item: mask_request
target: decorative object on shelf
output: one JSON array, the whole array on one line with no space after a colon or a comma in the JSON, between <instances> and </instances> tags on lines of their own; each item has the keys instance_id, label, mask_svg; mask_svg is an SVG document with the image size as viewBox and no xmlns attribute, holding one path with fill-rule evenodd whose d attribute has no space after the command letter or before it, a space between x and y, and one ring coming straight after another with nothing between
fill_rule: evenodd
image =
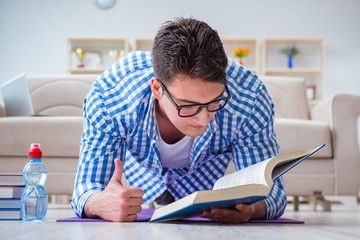
<instances>
[{"instance_id":1,"label":"decorative object on shelf","mask_svg":"<svg viewBox=\"0 0 360 240\"><path fill-rule=\"evenodd\" d=\"M281 53L283 53L288 56L288 68L292 68L293 66L293 59L299 52L297 48L295 47L297 46L293 46L291 47L287 47L281 50Z\"/></svg>"},{"instance_id":2,"label":"decorative object on shelf","mask_svg":"<svg viewBox=\"0 0 360 240\"><path fill-rule=\"evenodd\" d=\"M123 50L123 56L129 52L129 47L128 40L124 38L67 38L67 45L68 53L67 70L72 74L99 74L105 71L107 67L111 66L114 62L112 57L109 56L109 50ZM79 64L79 59L74 50L78 48L86 49L86 54L83 60L84 67L80 68L76 66ZM121 52L120 55L121 58Z\"/></svg>"},{"instance_id":3,"label":"decorative object on shelf","mask_svg":"<svg viewBox=\"0 0 360 240\"><path fill-rule=\"evenodd\" d=\"M233 51L233 57L237 58L241 58L239 60L239 62L242 66L243 64L244 66L242 58L248 56L249 52L250 54L250 49L248 48L235 48Z\"/></svg>"},{"instance_id":4,"label":"decorative object on shelf","mask_svg":"<svg viewBox=\"0 0 360 240\"><path fill-rule=\"evenodd\" d=\"M115 61L116 61L121 57L123 56L125 52L124 51L124 50L119 51L117 50L109 50L109 54L111 58L112 57L114 60Z\"/></svg>"},{"instance_id":5,"label":"decorative object on shelf","mask_svg":"<svg viewBox=\"0 0 360 240\"><path fill-rule=\"evenodd\" d=\"M79 61L78 65L75 66L82 71L86 68L93 68L91 69L98 68L102 68L102 55L101 51L93 50L86 50L79 47L71 51L75 52L76 57L80 60ZM85 57L86 54L86 59Z\"/></svg>"},{"instance_id":6,"label":"decorative object on shelf","mask_svg":"<svg viewBox=\"0 0 360 240\"><path fill-rule=\"evenodd\" d=\"M112 8L115 5L116 1L117 0L96 0L94 1L96 6L99 8L104 10Z\"/></svg>"},{"instance_id":7,"label":"decorative object on shelf","mask_svg":"<svg viewBox=\"0 0 360 240\"><path fill-rule=\"evenodd\" d=\"M79 64L76 66L79 68L84 68L84 65L83 60L87 51L81 48L77 48L74 50L76 54L79 59Z\"/></svg>"},{"instance_id":8,"label":"decorative object on shelf","mask_svg":"<svg viewBox=\"0 0 360 240\"><path fill-rule=\"evenodd\" d=\"M309 85L307 86L306 87L306 92L308 100L315 100L316 98L316 85Z\"/></svg>"}]
</instances>

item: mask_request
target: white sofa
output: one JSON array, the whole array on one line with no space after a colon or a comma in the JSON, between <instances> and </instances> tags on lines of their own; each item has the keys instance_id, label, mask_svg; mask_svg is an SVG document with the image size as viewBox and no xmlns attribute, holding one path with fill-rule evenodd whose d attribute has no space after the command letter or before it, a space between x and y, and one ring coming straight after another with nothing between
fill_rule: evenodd
<instances>
[{"instance_id":1,"label":"white sofa","mask_svg":"<svg viewBox=\"0 0 360 240\"><path fill-rule=\"evenodd\" d=\"M276 117L275 122L275 129L282 153L304 147L314 147L325 143L326 147L315 155L284 175L287 192L289 196L309 196L319 191L324 195L350 197L350 201L354 203L359 192L360 180L360 154L356 128L356 119L360 112L360 96L339 95L321 102L310 111L306 97L304 80L299 79L275 77L261 77L265 84L275 104ZM79 144L82 131L82 107L84 98L97 75L55 75L53 76L29 76L27 79L34 110L38 116L26 117L7 117L4 113L4 107L0 105L0 167L0 174L7 173L20 173L27 162L27 155L31 142L40 142L43 152L43 160L49 171L46 187L48 194L72 194L76 168L78 164ZM234 171L234 166L230 165L227 172Z\"/></svg>"},{"instance_id":2,"label":"white sofa","mask_svg":"<svg viewBox=\"0 0 360 240\"><path fill-rule=\"evenodd\" d=\"M313 196L317 194L326 196L326 200L336 200L342 202L351 210L356 210L360 187L360 148L357 129L357 119L360 115L360 96L341 94L325 99L309 109L306 98L305 82L301 80L282 78L273 79L268 77L263 79L275 104L276 119L275 124L275 129L282 152L289 151L301 147L310 147L319 145L325 143L326 147L311 158L305 161L284 176L287 192L289 196ZM316 210L316 202L312 202L313 210Z\"/></svg>"},{"instance_id":3,"label":"white sofa","mask_svg":"<svg viewBox=\"0 0 360 240\"><path fill-rule=\"evenodd\" d=\"M28 153L31 143L40 143L43 154L43 160L48 170L48 176L45 186L48 194L72 194L76 169L78 164L79 146L83 123L82 113L83 105L83 101L91 85L98 75L44 75L42 76L28 76L27 81L35 115L27 117L23 116L15 117L7 117L3 106L0 105L0 167L0 174L17 174L22 173L23 168L28 161Z\"/></svg>"},{"instance_id":4,"label":"white sofa","mask_svg":"<svg viewBox=\"0 0 360 240\"><path fill-rule=\"evenodd\" d=\"M357 119L360 115L360 96L341 94L321 101L310 109L306 95L306 89L305 82L302 78L261 76L261 77L275 105L275 122L274 126L281 152L286 152L306 147L315 147L326 144L324 148L284 175L285 185L288 196L295 196L297 200L299 196L311 197L315 194L325 195L328 200L336 200L344 203L351 210L356 209L360 186L360 148L357 130ZM230 165L227 172L234 172L234 167ZM316 201L313 206L315 211Z\"/></svg>"}]
</instances>

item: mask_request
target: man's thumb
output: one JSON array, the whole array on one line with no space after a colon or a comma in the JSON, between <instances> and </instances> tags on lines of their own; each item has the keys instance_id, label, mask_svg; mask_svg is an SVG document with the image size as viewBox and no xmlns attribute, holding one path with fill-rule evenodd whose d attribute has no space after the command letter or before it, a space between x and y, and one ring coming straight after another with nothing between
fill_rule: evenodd
<instances>
[{"instance_id":1,"label":"man's thumb","mask_svg":"<svg viewBox=\"0 0 360 240\"><path fill-rule=\"evenodd\" d=\"M115 169L113 173L113 175L111 179L111 181L116 181L120 183L122 183L121 181L123 170L123 165L119 158L117 158L114 160L115 164Z\"/></svg>"}]
</instances>

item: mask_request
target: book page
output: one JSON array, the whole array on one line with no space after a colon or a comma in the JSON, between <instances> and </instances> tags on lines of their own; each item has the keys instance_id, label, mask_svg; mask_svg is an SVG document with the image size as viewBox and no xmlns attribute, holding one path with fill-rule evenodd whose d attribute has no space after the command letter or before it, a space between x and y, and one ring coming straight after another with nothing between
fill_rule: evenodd
<instances>
[{"instance_id":1,"label":"book page","mask_svg":"<svg viewBox=\"0 0 360 240\"><path fill-rule=\"evenodd\" d=\"M267 165L272 158L269 159L261 162L260 162L240 170L222 177L222 178L218 179L215 184L213 188L214 189L221 189L233 187L242 185L253 184L260 184L267 185L265 177L265 170Z\"/></svg>"}]
</instances>

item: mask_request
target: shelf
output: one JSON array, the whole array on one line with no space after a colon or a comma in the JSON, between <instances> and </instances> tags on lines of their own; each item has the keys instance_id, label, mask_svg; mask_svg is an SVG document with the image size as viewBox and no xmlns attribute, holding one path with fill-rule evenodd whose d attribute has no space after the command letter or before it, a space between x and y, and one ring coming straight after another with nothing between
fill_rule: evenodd
<instances>
[{"instance_id":1,"label":"shelf","mask_svg":"<svg viewBox=\"0 0 360 240\"><path fill-rule=\"evenodd\" d=\"M272 38L264 39L264 41L268 44L290 44L288 45L295 44L319 44L319 45L323 43L323 39L321 38L275 38L271 39Z\"/></svg>"},{"instance_id":2,"label":"shelf","mask_svg":"<svg viewBox=\"0 0 360 240\"><path fill-rule=\"evenodd\" d=\"M68 71L70 74L99 74L105 71L105 69L101 68L72 68L68 69Z\"/></svg>"},{"instance_id":3,"label":"shelf","mask_svg":"<svg viewBox=\"0 0 360 240\"><path fill-rule=\"evenodd\" d=\"M68 38L68 42L69 42L72 44L127 44L127 39L121 38Z\"/></svg>"},{"instance_id":4,"label":"shelf","mask_svg":"<svg viewBox=\"0 0 360 240\"><path fill-rule=\"evenodd\" d=\"M152 47L154 40L155 39L135 39L135 51L152 51Z\"/></svg>"},{"instance_id":5,"label":"shelf","mask_svg":"<svg viewBox=\"0 0 360 240\"><path fill-rule=\"evenodd\" d=\"M121 38L67 38L68 48L68 58L67 69L71 74L75 74L82 73L80 74L93 73L101 73L113 64L117 60L112 56L110 55L110 51L117 51L120 53L120 57L129 52L129 47L127 39ZM74 51L79 48L82 49L85 53L83 57L83 67L78 67L80 64L80 60L77 53Z\"/></svg>"},{"instance_id":6,"label":"shelf","mask_svg":"<svg viewBox=\"0 0 360 240\"><path fill-rule=\"evenodd\" d=\"M321 100L317 100L319 99L315 100L310 100L309 103L312 107L313 106L319 103Z\"/></svg>"},{"instance_id":7,"label":"shelf","mask_svg":"<svg viewBox=\"0 0 360 240\"><path fill-rule=\"evenodd\" d=\"M322 74L322 69L314 68L290 68L292 69L286 68L266 68L262 71L266 74Z\"/></svg>"}]
</instances>

